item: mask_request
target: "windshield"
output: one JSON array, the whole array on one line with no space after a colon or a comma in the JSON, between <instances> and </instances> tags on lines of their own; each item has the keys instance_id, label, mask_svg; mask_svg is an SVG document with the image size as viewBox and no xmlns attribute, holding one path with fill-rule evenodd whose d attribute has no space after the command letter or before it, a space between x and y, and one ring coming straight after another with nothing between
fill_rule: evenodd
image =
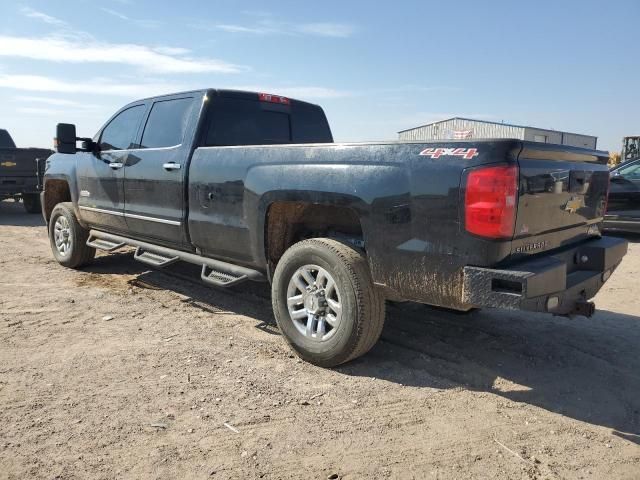
<instances>
[{"instance_id":1,"label":"windshield","mask_svg":"<svg viewBox=\"0 0 640 480\"><path fill-rule=\"evenodd\" d=\"M625 178L634 179L640 179L640 160L630 165L623 166L615 170L615 176L620 176Z\"/></svg>"}]
</instances>

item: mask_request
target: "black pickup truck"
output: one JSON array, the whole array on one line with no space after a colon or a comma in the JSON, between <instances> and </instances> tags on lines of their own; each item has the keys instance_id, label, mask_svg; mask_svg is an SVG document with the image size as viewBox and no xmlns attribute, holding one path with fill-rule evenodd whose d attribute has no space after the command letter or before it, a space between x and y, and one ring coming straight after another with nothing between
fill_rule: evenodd
<instances>
[{"instance_id":1,"label":"black pickup truck","mask_svg":"<svg viewBox=\"0 0 640 480\"><path fill-rule=\"evenodd\" d=\"M31 148L17 148L12 138L7 130L0 129L0 201L9 198L22 199L26 211L30 213L40 213L39 174L44 168L44 162L53 152L47 149Z\"/></svg>"},{"instance_id":2,"label":"black pickup truck","mask_svg":"<svg viewBox=\"0 0 640 480\"><path fill-rule=\"evenodd\" d=\"M74 269L90 262L97 249L112 251L127 246L136 247L135 259L159 268L182 260L202 266L201 280L223 288L246 280L271 282L274 315L285 338L301 357L320 366L335 366L364 354L376 343L383 327L385 300L418 302L461 310L483 307L518 309L564 315L592 315L595 306L589 301L611 275L627 251L627 241L600 235L609 181L605 152L513 140L422 142L334 143L324 112L318 106L275 95L212 89L151 98L131 103L116 113L93 138L77 138L74 124L58 124L57 153L49 159L42 198L53 254L60 264Z\"/></svg>"}]
</instances>

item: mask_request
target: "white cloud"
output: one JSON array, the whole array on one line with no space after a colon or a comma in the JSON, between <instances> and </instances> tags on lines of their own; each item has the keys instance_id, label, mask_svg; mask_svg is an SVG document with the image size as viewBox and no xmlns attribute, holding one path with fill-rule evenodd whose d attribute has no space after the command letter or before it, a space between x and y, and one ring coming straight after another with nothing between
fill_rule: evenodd
<instances>
[{"instance_id":1,"label":"white cloud","mask_svg":"<svg viewBox=\"0 0 640 480\"><path fill-rule=\"evenodd\" d=\"M179 49L180 55L176 54L177 50L167 50L166 47L155 49L146 45L109 43L85 39L78 39L59 37L50 37L46 38L6 36L0 36L0 56L18 57L57 62L78 63L110 63L125 64L152 72L161 73L236 73L248 70L248 67L237 65L214 59L187 57L184 49Z\"/></svg>"},{"instance_id":2,"label":"white cloud","mask_svg":"<svg viewBox=\"0 0 640 480\"><path fill-rule=\"evenodd\" d=\"M121 13L114 10L103 7L99 8L104 12L121 19L124 20L129 20L131 19L127 16Z\"/></svg>"},{"instance_id":3,"label":"white cloud","mask_svg":"<svg viewBox=\"0 0 640 480\"><path fill-rule=\"evenodd\" d=\"M161 54L173 56L181 55L185 55L189 53L190 51L189 49L178 47L154 47L154 51Z\"/></svg>"},{"instance_id":4,"label":"white cloud","mask_svg":"<svg viewBox=\"0 0 640 480\"><path fill-rule=\"evenodd\" d=\"M50 97L34 96L29 96L25 95L23 96L17 96L14 100L21 102L29 102L49 105L58 106L70 106L77 107L83 105L83 103L70 100Z\"/></svg>"},{"instance_id":5,"label":"white cloud","mask_svg":"<svg viewBox=\"0 0 640 480\"><path fill-rule=\"evenodd\" d=\"M296 30L302 33L327 37L346 38L352 36L356 29L351 25L335 23L309 23L307 24L303 24L297 27Z\"/></svg>"},{"instance_id":6,"label":"white cloud","mask_svg":"<svg viewBox=\"0 0 640 480\"><path fill-rule=\"evenodd\" d=\"M264 35L307 35L340 38L346 38L352 36L355 32L355 27L349 24L335 23L306 23L298 24L276 21L270 16L262 19L253 25L231 24L216 24L212 26L205 24L198 24L194 27L208 29L214 28L230 33L241 34Z\"/></svg>"},{"instance_id":7,"label":"white cloud","mask_svg":"<svg viewBox=\"0 0 640 480\"><path fill-rule=\"evenodd\" d=\"M157 20L143 19L135 19L128 16L118 11L103 7L99 9L108 14L125 21L130 22L142 27L147 27L152 28L159 27L163 23Z\"/></svg>"},{"instance_id":8,"label":"white cloud","mask_svg":"<svg viewBox=\"0 0 640 480\"><path fill-rule=\"evenodd\" d=\"M45 76L0 74L0 87L32 92L51 92L73 94L110 95L117 95L138 98L170 93L192 89L190 85L157 82L137 83L121 83L98 78L90 79L84 82L70 82ZM265 85L228 85L218 87L240 90L270 93L300 99L329 99L355 96L352 92L317 86L283 86L277 87ZM36 102L57 106L74 106L77 102L72 100L52 98L39 95L26 95L17 98L27 101Z\"/></svg>"},{"instance_id":9,"label":"white cloud","mask_svg":"<svg viewBox=\"0 0 640 480\"><path fill-rule=\"evenodd\" d=\"M25 91L40 92L52 92L76 94L105 95L116 95L136 98L140 98L186 90L185 86L177 84L163 83L121 83L109 82L99 79L90 79L84 82L70 82L44 76L0 74L0 87L8 88Z\"/></svg>"},{"instance_id":10,"label":"white cloud","mask_svg":"<svg viewBox=\"0 0 640 480\"><path fill-rule=\"evenodd\" d=\"M88 103L84 101L79 101L63 98L58 98L54 96L44 96L20 95L13 98L15 102L28 107L38 108L43 106L62 107L71 107L75 110L90 110L101 109L101 106L93 103Z\"/></svg>"},{"instance_id":11,"label":"white cloud","mask_svg":"<svg viewBox=\"0 0 640 480\"><path fill-rule=\"evenodd\" d=\"M17 112L29 115L38 116L59 116L63 111L54 109L42 107L19 107L15 109Z\"/></svg>"},{"instance_id":12,"label":"white cloud","mask_svg":"<svg viewBox=\"0 0 640 480\"><path fill-rule=\"evenodd\" d=\"M44 22L51 25L61 27L66 27L67 23L55 17L46 14L29 7L24 7L19 11L24 15L30 18L36 19Z\"/></svg>"},{"instance_id":13,"label":"white cloud","mask_svg":"<svg viewBox=\"0 0 640 480\"><path fill-rule=\"evenodd\" d=\"M263 27L248 27L239 25L231 24L217 24L216 28L223 31L231 33L240 33L257 34L282 33L276 30Z\"/></svg>"}]
</instances>

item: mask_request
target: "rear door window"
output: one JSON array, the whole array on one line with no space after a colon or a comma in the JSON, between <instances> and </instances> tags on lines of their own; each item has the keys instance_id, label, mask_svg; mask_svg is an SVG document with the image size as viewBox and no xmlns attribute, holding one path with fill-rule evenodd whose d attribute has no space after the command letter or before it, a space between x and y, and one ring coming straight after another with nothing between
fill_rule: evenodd
<instances>
[{"instance_id":1,"label":"rear door window","mask_svg":"<svg viewBox=\"0 0 640 480\"><path fill-rule=\"evenodd\" d=\"M104 151L107 150L124 150L132 148L145 109L145 105L137 105L124 110L111 120L107 126L103 129L100 140L100 149Z\"/></svg>"},{"instance_id":2,"label":"rear door window","mask_svg":"<svg viewBox=\"0 0 640 480\"><path fill-rule=\"evenodd\" d=\"M325 115L320 108L303 102L292 101L290 105L276 105L264 102L233 98L222 98L214 98L211 109L211 115L205 141L205 146L262 145L296 143L312 143L333 142Z\"/></svg>"},{"instance_id":3,"label":"rear door window","mask_svg":"<svg viewBox=\"0 0 640 480\"><path fill-rule=\"evenodd\" d=\"M141 142L140 148L159 148L175 146L182 144L194 102L192 97L159 101L154 103L145 126Z\"/></svg>"},{"instance_id":4,"label":"rear door window","mask_svg":"<svg viewBox=\"0 0 640 480\"><path fill-rule=\"evenodd\" d=\"M205 143L210 146L254 145L291 143L291 131L289 114L283 111L263 109L261 103L256 101L233 99L214 100L214 105Z\"/></svg>"}]
</instances>

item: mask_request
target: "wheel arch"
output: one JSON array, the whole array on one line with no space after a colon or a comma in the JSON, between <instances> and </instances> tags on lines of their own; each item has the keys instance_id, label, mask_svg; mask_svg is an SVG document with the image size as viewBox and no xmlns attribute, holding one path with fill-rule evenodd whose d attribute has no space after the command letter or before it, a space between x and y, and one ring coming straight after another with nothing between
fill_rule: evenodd
<instances>
[{"instance_id":1,"label":"wheel arch","mask_svg":"<svg viewBox=\"0 0 640 480\"><path fill-rule=\"evenodd\" d=\"M366 250L365 229L363 225L363 212L351 205L338 205L331 203L315 203L306 199L291 200L279 199L271 202L266 208L263 229L263 253L270 270L274 269L279 260L288 248L299 241L309 238L320 237L337 238Z\"/></svg>"},{"instance_id":2,"label":"wheel arch","mask_svg":"<svg viewBox=\"0 0 640 480\"><path fill-rule=\"evenodd\" d=\"M62 202L72 202L71 189L68 180L65 178L45 178L44 188L42 196L42 202L43 216L48 224L52 213L52 212L56 205Z\"/></svg>"}]
</instances>

